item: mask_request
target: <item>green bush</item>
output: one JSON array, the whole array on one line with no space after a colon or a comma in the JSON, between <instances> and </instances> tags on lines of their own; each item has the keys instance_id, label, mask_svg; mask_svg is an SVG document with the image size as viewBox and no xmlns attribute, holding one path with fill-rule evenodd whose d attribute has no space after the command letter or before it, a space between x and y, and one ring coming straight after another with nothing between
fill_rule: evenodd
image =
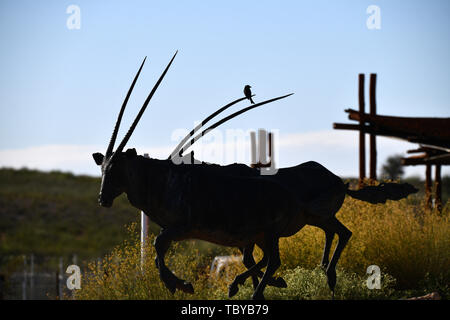
<instances>
[{"instance_id":1,"label":"green bush","mask_svg":"<svg viewBox=\"0 0 450 320\"><path fill-rule=\"evenodd\" d=\"M266 299L277 300L326 300L332 298L332 294L327 284L325 272L319 266L311 270L300 267L286 270L280 274L288 284L288 288L281 288L267 287L264 294ZM381 279L382 289L369 289L367 286L367 278L359 276L354 273L349 273L340 268L337 268L337 286L336 284L334 299L343 300L388 299L394 297L395 292L394 287L396 280L389 275L383 274ZM235 299L248 299L253 294L253 288L248 281L246 286L242 288Z\"/></svg>"}]
</instances>

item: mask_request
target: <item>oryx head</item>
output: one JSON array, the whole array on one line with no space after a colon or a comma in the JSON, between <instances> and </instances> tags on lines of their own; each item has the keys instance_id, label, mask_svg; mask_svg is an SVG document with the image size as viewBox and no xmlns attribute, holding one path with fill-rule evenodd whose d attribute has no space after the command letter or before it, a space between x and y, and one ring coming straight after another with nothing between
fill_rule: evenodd
<instances>
[{"instance_id":1,"label":"oryx head","mask_svg":"<svg viewBox=\"0 0 450 320\"><path fill-rule=\"evenodd\" d=\"M111 206L115 198L125 191L125 187L127 179L127 170L126 161L131 157L137 157L136 149L130 149L125 152L122 152L124 148L156 90L164 77L175 57L177 53L177 51L172 58L164 71L154 86L144 103L138 114L127 133L116 150L113 150L123 113L129 98L145 62L145 57L132 83L120 110L110 141L105 154L98 153L94 153L93 157L97 165L101 166L102 178L101 186L98 200L100 205L107 207Z\"/></svg>"}]
</instances>

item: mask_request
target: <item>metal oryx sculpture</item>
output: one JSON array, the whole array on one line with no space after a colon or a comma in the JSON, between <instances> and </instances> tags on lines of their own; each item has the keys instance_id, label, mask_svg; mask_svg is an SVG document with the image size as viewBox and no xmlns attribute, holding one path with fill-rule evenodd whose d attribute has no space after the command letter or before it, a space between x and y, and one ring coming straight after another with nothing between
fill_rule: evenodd
<instances>
[{"instance_id":1,"label":"metal oryx sculpture","mask_svg":"<svg viewBox=\"0 0 450 320\"><path fill-rule=\"evenodd\" d=\"M202 136L222 123L251 109L290 96L285 95L249 106L221 120L194 136L208 121L229 107L248 98L240 98L221 108L207 118L180 142L168 159L160 160L138 156L135 149L123 150L153 95L167 72L177 53L176 52L148 96L133 123L118 147L113 151L122 116L131 93L142 69L145 59L137 72L121 108L105 155L98 153L92 154L96 164L101 166L102 176L101 187L98 199L101 206L110 207L116 197L125 192L131 204L142 211L161 227L161 233L155 238L156 263L161 279L172 294L178 289L190 293L194 292L192 285L174 275L165 265L164 257L172 241L180 241L186 239L200 239L226 246L238 247L243 253L243 262L248 270L236 277L229 287L230 298L238 292L238 285L243 284L248 277L252 278L254 288L253 299L264 299L263 292L267 285L286 287L286 282L281 278L274 278L273 274L280 265L278 241L280 237L288 237L295 234L307 224L322 228L327 236L321 264L326 272L329 287L334 292L336 281L335 267L342 252L352 233L334 217L342 205L346 194L358 199L372 203L384 203L387 199L398 200L418 190L407 184L386 184L375 187L367 187L358 191L349 190L340 178L321 165L312 161L288 168L282 168L274 175L260 175L258 169L242 164L235 164L224 166L202 163L193 165L187 162L182 153ZM257 264L252 256L255 243L263 250L263 257ZM337 247L329 261L330 247L335 234L339 236ZM267 267L264 273L260 270Z\"/></svg>"}]
</instances>

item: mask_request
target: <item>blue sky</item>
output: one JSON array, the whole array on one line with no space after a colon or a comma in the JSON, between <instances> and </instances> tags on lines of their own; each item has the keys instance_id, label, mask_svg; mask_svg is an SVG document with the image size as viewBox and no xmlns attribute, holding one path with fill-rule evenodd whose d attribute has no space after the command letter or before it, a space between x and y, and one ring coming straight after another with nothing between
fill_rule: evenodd
<instances>
[{"instance_id":1,"label":"blue sky","mask_svg":"<svg viewBox=\"0 0 450 320\"><path fill-rule=\"evenodd\" d=\"M280 134L279 166L285 166L315 159L340 175L357 175L357 133L332 131L332 122L349 122L343 110L349 107L357 108L358 73L369 73L378 73L377 98L379 114L409 116L450 117L449 63L450 49L449 1L356 0L336 1L153 1L75 1L0 1L0 35L2 46L0 55L0 166L18 167L25 166L48 170L56 169L78 173L100 174L90 155L91 151L104 151L125 94L144 56L148 57L123 119L119 139L124 134L157 78L175 51L180 50L176 59L129 142L128 147L137 147L139 153L149 152L153 157L164 158L176 142L173 137L176 130L188 129L219 107L241 96L244 84L251 84L257 101L292 92L294 96L250 112L220 127L224 136L227 129L274 129ZM414 149L416 145L385 138L379 138L379 161L380 166L388 155ZM368 30L366 8L376 4L381 9L381 30ZM65 11L72 4L80 7L80 29L69 30L65 24L70 15ZM408 168L407 174L422 173L423 167ZM237 157L237 161L245 162L247 158Z\"/></svg>"}]
</instances>

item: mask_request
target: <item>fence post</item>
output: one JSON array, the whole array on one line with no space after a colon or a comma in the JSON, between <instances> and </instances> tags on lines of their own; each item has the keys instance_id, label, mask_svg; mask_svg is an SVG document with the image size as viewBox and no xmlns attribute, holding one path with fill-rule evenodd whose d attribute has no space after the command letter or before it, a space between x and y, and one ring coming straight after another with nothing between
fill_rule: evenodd
<instances>
[{"instance_id":1,"label":"fence post","mask_svg":"<svg viewBox=\"0 0 450 320\"><path fill-rule=\"evenodd\" d=\"M376 139L376 134L370 134L370 179L374 182L377 178L377 160ZM376 114L376 84L377 74L371 74L370 77L369 97L370 105L370 115L375 116Z\"/></svg>"},{"instance_id":2,"label":"fence post","mask_svg":"<svg viewBox=\"0 0 450 320\"><path fill-rule=\"evenodd\" d=\"M365 134L363 130L364 122L363 117L362 117L365 111L365 96L364 92L365 80L365 74L359 74L359 107L360 119L359 123L360 127L359 134L359 187L362 188L366 174L365 168L366 164L365 159Z\"/></svg>"},{"instance_id":3,"label":"fence post","mask_svg":"<svg viewBox=\"0 0 450 320\"><path fill-rule=\"evenodd\" d=\"M31 254L30 263L30 296L30 300L33 300L34 298L34 254Z\"/></svg>"},{"instance_id":4,"label":"fence post","mask_svg":"<svg viewBox=\"0 0 450 320\"><path fill-rule=\"evenodd\" d=\"M22 300L27 300L27 270L26 272L27 266L26 255L23 256L24 260L24 269L23 273L22 290Z\"/></svg>"},{"instance_id":5,"label":"fence post","mask_svg":"<svg viewBox=\"0 0 450 320\"><path fill-rule=\"evenodd\" d=\"M430 164L426 164L425 181L425 204L427 209L431 209L432 205L432 190L431 171L431 166Z\"/></svg>"},{"instance_id":6,"label":"fence post","mask_svg":"<svg viewBox=\"0 0 450 320\"><path fill-rule=\"evenodd\" d=\"M436 164L435 167L435 208L437 208L438 212L442 212L442 190L441 171L441 166L440 164Z\"/></svg>"},{"instance_id":7,"label":"fence post","mask_svg":"<svg viewBox=\"0 0 450 320\"><path fill-rule=\"evenodd\" d=\"M258 132L258 152L259 156L258 163L259 163L263 166L268 164L267 153L266 148L267 138L267 134L266 130L262 129L259 129Z\"/></svg>"},{"instance_id":8,"label":"fence post","mask_svg":"<svg viewBox=\"0 0 450 320\"><path fill-rule=\"evenodd\" d=\"M60 296L59 298L59 270L57 269L55 273L55 292L56 300L59 300Z\"/></svg>"},{"instance_id":9,"label":"fence post","mask_svg":"<svg viewBox=\"0 0 450 320\"><path fill-rule=\"evenodd\" d=\"M258 144L256 141L256 132L250 132L251 148L251 161L250 166L253 168L260 168L260 175L272 175L277 173L278 169L275 168L274 151L273 153L274 143L274 136L272 132L267 133L267 131L263 129L258 129ZM267 150L267 139L268 141L268 153Z\"/></svg>"},{"instance_id":10,"label":"fence post","mask_svg":"<svg viewBox=\"0 0 450 320\"><path fill-rule=\"evenodd\" d=\"M256 155L257 151L256 142L256 133L253 131L251 131L250 134L251 152L251 165L255 164L257 163L257 159Z\"/></svg>"},{"instance_id":11,"label":"fence post","mask_svg":"<svg viewBox=\"0 0 450 320\"><path fill-rule=\"evenodd\" d=\"M58 281L59 283L58 288L58 292L59 300L63 300L64 299L63 294L63 276L64 272L63 267L63 257L60 257L59 260L59 272Z\"/></svg>"},{"instance_id":12,"label":"fence post","mask_svg":"<svg viewBox=\"0 0 450 320\"><path fill-rule=\"evenodd\" d=\"M4 300L5 298L5 281L6 283L5 277L4 275L0 273L0 300Z\"/></svg>"},{"instance_id":13,"label":"fence post","mask_svg":"<svg viewBox=\"0 0 450 320\"><path fill-rule=\"evenodd\" d=\"M143 268L145 260L145 249L147 245L148 231L148 226L149 224L148 217L142 210L141 213L141 262L140 260L141 266L141 271L143 271ZM149 158L149 154L145 152L144 156L145 158Z\"/></svg>"}]
</instances>

